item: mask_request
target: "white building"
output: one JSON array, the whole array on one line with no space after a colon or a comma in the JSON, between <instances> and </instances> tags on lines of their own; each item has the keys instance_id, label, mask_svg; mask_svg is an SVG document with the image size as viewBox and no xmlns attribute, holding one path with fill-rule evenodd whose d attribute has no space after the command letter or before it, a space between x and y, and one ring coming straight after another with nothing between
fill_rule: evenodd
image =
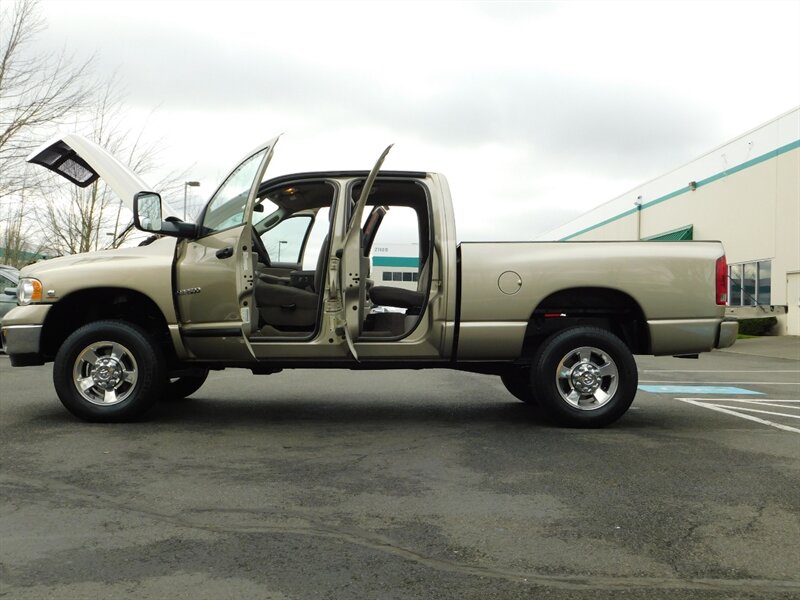
<instances>
[{"instance_id":1,"label":"white building","mask_svg":"<svg viewBox=\"0 0 800 600\"><path fill-rule=\"evenodd\" d=\"M372 268L370 277L377 285L398 287L411 290L417 290L419 266L419 244L407 243L377 243L372 247L371 263Z\"/></svg>"},{"instance_id":2,"label":"white building","mask_svg":"<svg viewBox=\"0 0 800 600\"><path fill-rule=\"evenodd\" d=\"M539 239L574 240L721 240L725 247L729 268L729 313L741 317L778 316L778 333L800 335L800 106L753 130L662 176L641 185L545 235Z\"/></svg>"}]
</instances>

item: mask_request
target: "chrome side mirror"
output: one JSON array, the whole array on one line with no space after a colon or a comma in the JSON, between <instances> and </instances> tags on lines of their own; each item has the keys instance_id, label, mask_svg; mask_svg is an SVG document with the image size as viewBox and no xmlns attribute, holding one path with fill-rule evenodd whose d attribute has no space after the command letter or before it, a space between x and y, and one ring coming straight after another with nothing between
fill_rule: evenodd
<instances>
[{"instance_id":1,"label":"chrome side mirror","mask_svg":"<svg viewBox=\"0 0 800 600\"><path fill-rule=\"evenodd\" d=\"M162 213L161 198L159 194L152 192L140 192L135 195L133 203L134 221L135 227L141 230L152 233L160 233L162 230Z\"/></svg>"}]
</instances>

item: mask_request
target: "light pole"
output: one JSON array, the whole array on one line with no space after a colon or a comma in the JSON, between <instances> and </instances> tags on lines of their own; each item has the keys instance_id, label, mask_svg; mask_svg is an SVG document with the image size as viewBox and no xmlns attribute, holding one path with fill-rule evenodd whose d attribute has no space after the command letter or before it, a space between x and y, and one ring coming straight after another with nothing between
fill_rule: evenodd
<instances>
[{"instance_id":1,"label":"light pole","mask_svg":"<svg viewBox=\"0 0 800 600\"><path fill-rule=\"evenodd\" d=\"M642 214L641 216L642 206L642 197L643 196L639 195L634 203L637 213L637 234L636 239L641 241L641 222Z\"/></svg>"},{"instance_id":2,"label":"light pole","mask_svg":"<svg viewBox=\"0 0 800 600\"><path fill-rule=\"evenodd\" d=\"M288 242L289 241L280 240L278 243L278 258L277 262L280 263L281 261L281 245L287 244Z\"/></svg>"},{"instance_id":3,"label":"light pole","mask_svg":"<svg viewBox=\"0 0 800 600\"><path fill-rule=\"evenodd\" d=\"M196 187L200 186L200 181L186 181L184 184L184 195L183 216L183 220L186 221L187 213L187 197L188 187Z\"/></svg>"}]
</instances>

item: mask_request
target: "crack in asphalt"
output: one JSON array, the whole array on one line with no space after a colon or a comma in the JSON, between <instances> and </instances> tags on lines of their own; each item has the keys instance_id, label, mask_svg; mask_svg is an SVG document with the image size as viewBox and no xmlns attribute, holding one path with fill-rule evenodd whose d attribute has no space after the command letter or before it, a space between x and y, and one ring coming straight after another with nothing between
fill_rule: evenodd
<instances>
[{"instance_id":1,"label":"crack in asphalt","mask_svg":"<svg viewBox=\"0 0 800 600\"><path fill-rule=\"evenodd\" d=\"M9 484L17 488L34 488L40 491L58 491L62 500L66 494L85 506L88 497L99 508L114 508L178 527L222 534L251 533L303 535L346 542L395 556L438 571L478 577L500 579L511 582L575 590L593 589L618 590L637 588L653 588L681 590L733 591L759 593L800 591L800 581L791 580L647 577L583 575L555 575L532 572L521 572L464 564L424 555L412 549L400 546L388 538L369 532L325 526L298 515L286 516L306 522L306 526L286 526L270 524L248 525L215 525L184 517L187 512L197 515L210 514L248 514L264 518L264 511L257 509L196 508L184 511L182 515L167 513L121 501L112 496L92 491L54 479L39 477L32 483L30 473L24 479L11 476L6 472L0 478L3 487L7 492ZM271 518L276 517L273 510Z\"/></svg>"},{"instance_id":2,"label":"crack in asphalt","mask_svg":"<svg viewBox=\"0 0 800 600\"><path fill-rule=\"evenodd\" d=\"M745 526L741 529L741 533L752 533L756 528L757 523L761 520L767 507L765 503L761 503L757 508L756 506L756 511L754 515Z\"/></svg>"}]
</instances>

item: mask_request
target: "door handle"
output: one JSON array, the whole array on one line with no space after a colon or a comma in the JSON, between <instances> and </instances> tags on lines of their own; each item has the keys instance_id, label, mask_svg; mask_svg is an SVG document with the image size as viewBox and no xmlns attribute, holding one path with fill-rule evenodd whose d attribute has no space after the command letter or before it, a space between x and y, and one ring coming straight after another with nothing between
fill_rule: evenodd
<instances>
[{"instance_id":1,"label":"door handle","mask_svg":"<svg viewBox=\"0 0 800 600\"><path fill-rule=\"evenodd\" d=\"M225 259L230 258L233 254L233 247L227 247L216 251L215 255L219 259Z\"/></svg>"}]
</instances>

